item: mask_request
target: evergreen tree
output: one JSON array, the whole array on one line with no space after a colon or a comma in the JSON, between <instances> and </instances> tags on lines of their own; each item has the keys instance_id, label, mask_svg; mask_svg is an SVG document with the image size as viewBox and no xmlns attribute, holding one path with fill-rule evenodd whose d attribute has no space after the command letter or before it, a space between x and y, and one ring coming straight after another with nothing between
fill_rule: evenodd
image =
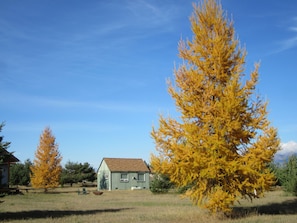
<instances>
[{"instance_id":1,"label":"evergreen tree","mask_svg":"<svg viewBox=\"0 0 297 223\"><path fill-rule=\"evenodd\" d=\"M2 163L5 159L6 158L10 156L11 155L13 154L8 152L7 151L7 150L9 147L11 143L12 142L4 142L3 139L5 137L1 136L0 137L0 163ZM5 126L4 122L3 121L0 125L0 131L1 133L4 126Z\"/></svg>"},{"instance_id":2,"label":"evergreen tree","mask_svg":"<svg viewBox=\"0 0 297 223\"><path fill-rule=\"evenodd\" d=\"M31 161L28 158L23 165L23 163L17 163L11 166L10 169L10 184L13 185L22 185L26 186L29 185L30 181L30 172L31 174L30 168L32 165Z\"/></svg>"},{"instance_id":3,"label":"evergreen tree","mask_svg":"<svg viewBox=\"0 0 297 223\"><path fill-rule=\"evenodd\" d=\"M209 209L213 213L222 212L227 213L231 211L231 207L235 201L242 197L252 199L260 196L274 184L274 177L268 166L279 147L279 141L276 129L271 126L267 116L267 102L262 101L260 97L254 93L258 80L258 64L248 79L244 77L245 50L239 47L239 42L236 38L232 22L228 21L222 9L221 5L214 0L206 0L200 6L194 6L194 12L190 20L193 34L193 40L181 41L179 45L179 55L184 62L179 68L174 71L175 84L169 82L168 90L175 102L177 108L181 115L176 119L168 117L160 116L158 128L153 128L152 136L156 144L157 154L151 156L151 162L154 172L165 174L169 175L171 181L179 187L191 186L186 193L194 203Z\"/></svg>"},{"instance_id":4,"label":"evergreen tree","mask_svg":"<svg viewBox=\"0 0 297 223\"><path fill-rule=\"evenodd\" d=\"M93 182L96 178L96 173L94 169L89 163L86 162L82 164L80 162L81 170L80 168L81 176L81 181L88 181Z\"/></svg>"},{"instance_id":5,"label":"evergreen tree","mask_svg":"<svg viewBox=\"0 0 297 223\"><path fill-rule=\"evenodd\" d=\"M281 183L281 184L286 192L293 194L297 196L297 156L295 155L291 155L286 163L283 164L283 166L279 167L277 176L279 179Z\"/></svg>"},{"instance_id":6,"label":"evergreen tree","mask_svg":"<svg viewBox=\"0 0 297 223\"><path fill-rule=\"evenodd\" d=\"M62 170L61 163L62 158L58 150L58 146L55 142L55 138L52 133L49 127L45 128L45 129L40 137L40 141L39 145L35 154L35 158L33 164L31 168L32 173L31 176L31 182L33 187L38 188L44 188L45 192L47 192L48 188L56 188L59 184L60 175Z\"/></svg>"},{"instance_id":7,"label":"evergreen tree","mask_svg":"<svg viewBox=\"0 0 297 223\"><path fill-rule=\"evenodd\" d=\"M65 184L69 183L72 186L73 183L76 183L84 181L89 181L93 182L96 178L96 173L94 169L89 163L85 162L84 164L75 162L68 161L62 171L61 178L61 184Z\"/></svg>"},{"instance_id":8,"label":"evergreen tree","mask_svg":"<svg viewBox=\"0 0 297 223\"><path fill-rule=\"evenodd\" d=\"M150 188L151 192L156 193L166 193L170 190L169 189L173 187L173 185L170 181L169 177L163 174L155 174L151 182L150 183Z\"/></svg>"}]
</instances>

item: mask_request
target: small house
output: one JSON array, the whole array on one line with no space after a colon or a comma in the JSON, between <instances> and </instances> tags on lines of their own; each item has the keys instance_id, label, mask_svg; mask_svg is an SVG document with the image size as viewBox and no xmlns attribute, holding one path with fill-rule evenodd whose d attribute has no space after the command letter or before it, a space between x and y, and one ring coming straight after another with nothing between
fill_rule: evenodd
<instances>
[{"instance_id":1,"label":"small house","mask_svg":"<svg viewBox=\"0 0 297 223\"><path fill-rule=\"evenodd\" d=\"M19 159L15 157L12 153L9 153L6 149L2 148L0 150L0 171L0 188L2 189L9 188L9 183L10 169L10 165L14 163L19 162Z\"/></svg>"},{"instance_id":2,"label":"small house","mask_svg":"<svg viewBox=\"0 0 297 223\"><path fill-rule=\"evenodd\" d=\"M150 171L146 163L142 159L132 158L103 158L100 164L97 174L97 190L124 190L145 189L149 189L149 175Z\"/></svg>"}]
</instances>

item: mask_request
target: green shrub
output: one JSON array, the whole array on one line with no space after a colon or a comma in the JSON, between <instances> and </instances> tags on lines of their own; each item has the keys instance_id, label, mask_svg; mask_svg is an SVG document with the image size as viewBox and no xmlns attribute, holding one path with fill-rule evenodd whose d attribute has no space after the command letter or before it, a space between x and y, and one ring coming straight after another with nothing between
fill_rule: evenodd
<instances>
[{"instance_id":1,"label":"green shrub","mask_svg":"<svg viewBox=\"0 0 297 223\"><path fill-rule=\"evenodd\" d=\"M167 193L172 186L173 186L168 176L161 174L155 174L153 178L153 179L150 184L150 188L151 192L156 193Z\"/></svg>"},{"instance_id":2,"label":"green shrub","mask_svg":"<svg viewBox=\"0 0 297 223\"><path fill-rule=\"evenodd\" d=\"M281 165L273 165L273 172L275 173L277 180L281 186L282 186L285 191L294 195L297 196L297 156L295 155L293 155L288 158L288 161Z\"/></svg>"}]
</instances>

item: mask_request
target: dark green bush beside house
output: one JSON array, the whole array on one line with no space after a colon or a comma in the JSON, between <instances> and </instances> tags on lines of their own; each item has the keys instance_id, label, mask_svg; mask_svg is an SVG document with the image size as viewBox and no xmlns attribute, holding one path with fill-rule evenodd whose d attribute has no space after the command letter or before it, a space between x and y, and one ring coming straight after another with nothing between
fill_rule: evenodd
<instances>
[{"instance_id":1,"label":"dark green bush beside house","mask_svg":"<svg viewBox=\"0 0 297 223\"><path fill-rule=\"evenodd\" d=\"M126 190L145 189L149 189L149 177L150 171L146 163L142 159L134 158L103 158L98 169L97 176L97 190Z\"/></svg>"}]
</instances>

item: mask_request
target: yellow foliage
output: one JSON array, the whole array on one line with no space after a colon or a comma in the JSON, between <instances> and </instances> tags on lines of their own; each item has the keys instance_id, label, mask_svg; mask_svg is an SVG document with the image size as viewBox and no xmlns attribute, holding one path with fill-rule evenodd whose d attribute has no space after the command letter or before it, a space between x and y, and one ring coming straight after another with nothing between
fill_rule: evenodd
<instances>
[{"instance_id":1,"label":"yellow foliage","mask_svg":"<svg viewBox=\"0 0 297 223\"><path fill-rule=\"evenodd\" d=\"M192 199L195 204L205 207L212 212L229 212L234 202L242 197L251 199L262 196L264 192L274 183L274 175L269 171L268 166L279 147L279 141L276 129L271 126L267 118L267 103L262 101L259 96L254 93L258 80L258 63L246 82L241 81L244 76L245 50L239 47L239 42L234 36L233 23L228 21L220 5L214 0L205 0L201 6L194 6L194 12L190 20L192 25L193 37L191 41L180 41L179 46L179 55L186 62L174 71L175 78L173 83L169 81L168 90L175 102L178 110L182 115L177 119L160 117L158 129L153 128L152 135L156 145L157 155L152 155L151 160L152 167L155 172L163 173L169 175L171 180L179 187L191 186L186 195Z\"/></svg>"},{"instance_id":2,"label":"yellow foliage","mask_svg":"<svg viewBox=\"0 0 297 223\"><path fill-rule=\"evenodd\" d=\"M45 129L40 137L40 142L36 152L35 153L35 158L33 164L31 168L32 173L31 176L31 183L33 187L38 188L44 188L46 192L48 188L53 188L58 187L59 183L60 176L62 169L61 165L60 165L62 158L58 150L58 146L55 142L55 138L52 134L50 128L45 128Z\"/></svg>"}]
</instances>

